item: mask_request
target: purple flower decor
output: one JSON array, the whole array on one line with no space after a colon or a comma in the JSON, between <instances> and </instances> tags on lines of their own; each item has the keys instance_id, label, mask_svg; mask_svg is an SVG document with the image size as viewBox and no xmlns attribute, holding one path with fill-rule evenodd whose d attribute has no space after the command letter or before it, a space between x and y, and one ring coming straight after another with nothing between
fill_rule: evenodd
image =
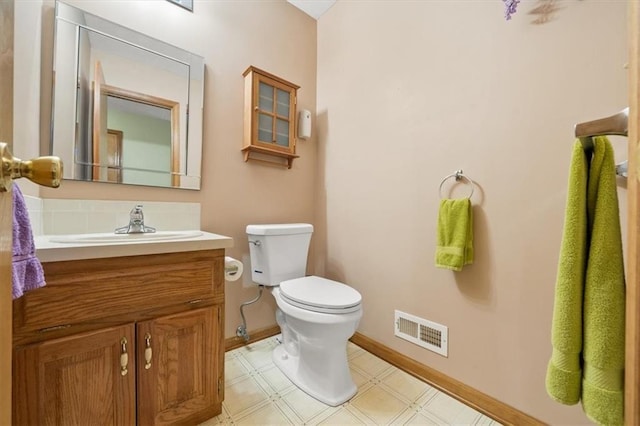
<instances>
[{"instance_id":1,"label":"purple flower decor","mask_svg":"<svg viewBox=\"0 0 640 426\"><path fill-rule=\"evenodd\" d=\"M505 5L505 17L506 21L511 19L511 15L515 13L517 8L517 6L520 1L521 0L503 0L503 1Z\"/></svg>"}]
</instances>

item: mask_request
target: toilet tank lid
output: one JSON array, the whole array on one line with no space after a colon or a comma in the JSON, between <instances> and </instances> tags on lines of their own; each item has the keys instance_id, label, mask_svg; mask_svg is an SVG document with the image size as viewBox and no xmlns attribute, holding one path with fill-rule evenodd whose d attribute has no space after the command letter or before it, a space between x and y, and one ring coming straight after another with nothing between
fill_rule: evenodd
<instances>
[{"instance_id":1,"label":"toilet tank lid","mask_svg":"<svg viewBox=\"0 0 640 426\"><path fill-rule=\"evenodd\" d=\"M246 233L250 235L286 235L308 233L313 233L313 225L304 223L291 223L289 224L271 224L249 225L246 228Z\"/></svg>"}]
</instances>

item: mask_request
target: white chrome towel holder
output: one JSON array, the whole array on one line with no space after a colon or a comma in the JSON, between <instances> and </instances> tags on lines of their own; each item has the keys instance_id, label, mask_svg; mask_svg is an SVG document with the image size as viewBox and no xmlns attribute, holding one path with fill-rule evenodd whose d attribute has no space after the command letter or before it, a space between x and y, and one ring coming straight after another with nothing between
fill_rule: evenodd
<instances>
[{"instance_id":1,"label":"white chrome towel holder","mask_svg":"<svg viewBox=\"0 0 640 426\"><path fill-rule=\"evenodd\" d=\"M471 190L467 198L471 198L474 192L475 182L463 173L463 170L460 169L449 175L444 178L441 182L439 188L439 195L441 199L443 198L442 193L442 188L444 184L448 179L453 178L457 181L466 180L465 183L469 185Z\"/></svg>"}]
</instances>

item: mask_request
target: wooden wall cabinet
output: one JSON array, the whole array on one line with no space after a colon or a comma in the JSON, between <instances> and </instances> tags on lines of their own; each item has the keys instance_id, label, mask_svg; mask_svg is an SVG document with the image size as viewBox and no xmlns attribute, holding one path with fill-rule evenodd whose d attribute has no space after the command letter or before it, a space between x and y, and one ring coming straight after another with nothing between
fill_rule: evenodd
<instances>
[{"instance_id":1,"label":"wooden wall cabinet","mask_svg":"<svg viewBox=\"0 0 640 426\"><path fill-rule=\"evenodd\" d=\"M293 159L300 157L296 154L296 122L297 90L299 86L252 66L243 73L245 79L244 128L244 145L242 149L245 161L271 157L284 160L281 164L291 168Z\"/></svg>"},{"instance_id":2,"label":"wooden wall cabinet","mask_svg":"<svg viewBox=\"0 0 640 426\"><path fill-rule=\"evenodd\" d=\"M117 258L44 263L47 286L31 292L14 302L14 331L13 424L44 424L57 425L80 424L155 425L196 424L219 414L224 394L224 347L223 324L224 300L224 250L203 251Z\"/></svg>"}]
</instances>

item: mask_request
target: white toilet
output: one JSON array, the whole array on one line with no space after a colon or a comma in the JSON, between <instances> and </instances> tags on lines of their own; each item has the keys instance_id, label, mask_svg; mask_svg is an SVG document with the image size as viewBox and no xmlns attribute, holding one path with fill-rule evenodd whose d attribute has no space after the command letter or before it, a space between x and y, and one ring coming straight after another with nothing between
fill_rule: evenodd
<instances>
[{"instance_id":1,"label":"white toilet","mask_svg":"<svg viewBox=\"0 0 640 426\"><path fill-rule=\"evenodd\" d=\"M354 289L342 283L315 276L305 276L307 257L313 226L309 224L272 224L268 225L248 225L246 229L249 241L253 282L270 287L278 306L276 318L283 334L283 344L277 346L273 353L274 364L299 388L323 403L334 406L344 403L356 394L357 388L351 377L347 357L347 341L354 333L362 316L361 295Z\"/></svg>"}]
</instances>

